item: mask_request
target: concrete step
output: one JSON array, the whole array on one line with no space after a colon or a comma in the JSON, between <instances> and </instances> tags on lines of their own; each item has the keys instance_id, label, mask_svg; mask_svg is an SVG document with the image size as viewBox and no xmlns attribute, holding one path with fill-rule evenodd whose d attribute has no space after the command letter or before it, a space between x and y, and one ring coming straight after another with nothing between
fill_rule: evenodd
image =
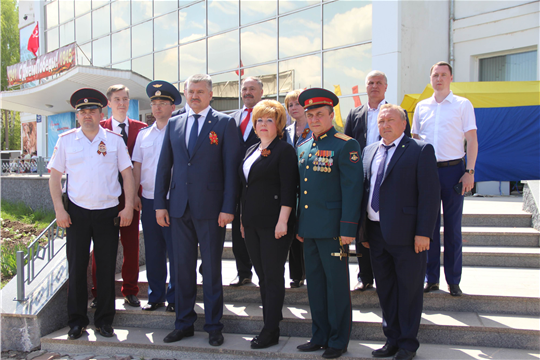
<instances>
[{"instance_id":1,"label":"concrete step","mask_svg":"<svg viewBox=\"0 0 540 360\"><path fill-rule=\"evenodd\" d=\"M472 246L463 244L463 266L483 266L506 267L531 268L540 268L540 247L532 247L480 246ZM234 260L234 255L232 249L232 241L225 241L222 259ZM441 263L443 263L443 258L444 250L441 246ZM351 258L350 263L357 263L357 258ZM355 252L355 246L351 245L350 250Z\"/></svg>"},{"instance_id":2,"label":"concrete step","mask_svg":"<svg viewBox=\"0 0 540 360\"><path fill-rule=\"evenodd\" d=\"M256 359L264 358L283 359L308 359L319 358L323 350L312 353L302 353L297 350L297 346L308 341L309 337L295 337L281 336L279 344L270 348L259 350L253 350L248 346L253 334L242 334L224 333L225 341L221 347L213 347L208 344L208 335L204 332L195 332L194 336L174 343L164 344L162 340L171 330L127 327L117 327L115 329L116 336L109 338L96 335L93 328L88 329L86 334L77 340L67 341L67 328L62 329L41 338L42 350L52 351L62 354L92 354L91 359L97 355L114 357L119 354L132 354L133 358L158 359ZM432 360L447 359L461 360L506 359L537 359L538 355L536 351L496 347L466 346L454 346L427 344L422 343L415 359L428 359ZM341 358L348 359L372 360L371 351L382 347L383 342L350 340L348 350Z\"/></svg>"},{"instance_id":3,"label":"concrete step","mask_svg":"<svg viewBox=\"0 0 540 360\"><path fill-rule=\"evenodd\" d=\"M463 246L492 246L503 247L507 246L512 247L536 247L540 246L540 232L533 228L493 227L462 227ZM444 231L441 227L441 242L443 241L444 235Z\"/></svg>"},{"instance_id":4,"label":"concrete step","mask_svg":"<svg viewBox=\"0 0 540 360\"><path fill-rule=\"evenodd\" d=\"M425 310L422 317L418 338L421 343L459 345L496 346L506 348L540 350L540 319L534 316L518 315L507 315L461 311L455 312L445 310L437 311ZM260 301L253 303L225 303L222 321L225 332L257 335L264 325ZM125 305L122 299L117 299L114 326L122 327L135 327L172 330L174 328L175 314L166 312L161 308L151 313ZM366 341L385 341L382 330L382 314L380 308L358 308L354 306L351 339ZM280 325L282 336L311 337L311 317L309 305L285 305L283 309L283 320ZM198 301L195 307L198 317L194 327L198 331L202 331L204 323L204 304ZM93 310L89 312L90 322L93 323Z\"/></svg>"},{"instance_id":5,"label":"concrete step","mask_svg":"<svg viewBox=\"0 0 540 360\"><path fill-rule=\"evenodd\" d=\"M464 266L460 286L465 295L457 298L449 295L444 277L444 271L441 267L440 290L424 295L424 309L432 311L459 311L540 316L540 269L526 268L478 267ZM260 303L260 297L257 274L253 273L253 284L240 287L231 287L227 285L236 277L236 266L234 260L222 260L222 278L225 302L234 303ZM286 288L285 305L304 305L308 304L306 285L296 289L289 289L289 280L288 263L285 267L285 284ZM353 305L360 308L370 308L379 307L375 288L364 292L352 291L351 297ZM142 266L139 276L139 297L144 305L148 295L148 286L145 266ZM358 266L350 263L350 288L353 289L357 282ZM121 275L117 273L116 296L121 298ZM202 301L202 276L198 274L198 301Z\"/></svg>"},{"instance_id":6,"label":"concrete step","mask_svg":"<svg viewBox=\"0 0 540 360\"><path fill-rule=\"evenodd\" d=\"M531 227L532 223L532 219L531 214L524 212L516 214L478 214L464 213L462 217L462 226L477 226L500 227ZM444 225L444 219L441 219L441 225Z\"/></svg>"}]
</instances>

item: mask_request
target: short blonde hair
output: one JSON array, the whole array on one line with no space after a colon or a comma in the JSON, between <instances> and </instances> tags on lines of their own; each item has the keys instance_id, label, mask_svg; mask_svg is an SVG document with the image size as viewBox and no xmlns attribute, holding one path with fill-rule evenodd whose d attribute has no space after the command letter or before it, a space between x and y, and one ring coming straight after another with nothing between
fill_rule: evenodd
<instances>
[{"instance_id":1,"label":"short blonde hair","mask_svg":"<svg viewBox=\"0 0 540 360\"><path fill-rule=\"evenodd\" d=\"M108 100L111 100L113 94L116 92L120 91L125 90L128 97L129 99L129 90L125 85L121 84L116 84L118 85L113 85L109 87L106 93Z\"/></svg>"},{"instance_id":2,"label":"short blonde hair","mask_svg":"<svg viewBox=\"0 0 540 360\"><path fill-rule=\"evenodd\" d=\"M283 135L283 130L286 124L286 114L285 110L282 105L278 101L272 100L263 100L258 102L253 109L252 120L254 130L255 129L257 120L265 116L270 117L275 119L276 126L277 130L277 136L281 139Z\"/></svg>"},{"instance_id":3,"label":"short blonde hair","mask_svg":"<svg viewBox=\"0 0 540 360\"><path fill-rule=\"evenodd\" d=\"M299 96L303 90L297 89L298 90L294 90L288 93L287 94L284 101L286 110L287 110L288 113L289 104L291 101L298 100Z\"/></svg>"},{"instance_id":4,"label":"short blonde hair","mask_svg":"<svg viewBox=\"0 0 540 360\"><path fill-rule=\"evenodd\" d=\"M386 104L385 104L380 107L379 114L381 114L383 109L397 110L402 120L407 121L407 116L403 108L400 107L400 106L388 103Z\"/></svg>"}]
</instances>

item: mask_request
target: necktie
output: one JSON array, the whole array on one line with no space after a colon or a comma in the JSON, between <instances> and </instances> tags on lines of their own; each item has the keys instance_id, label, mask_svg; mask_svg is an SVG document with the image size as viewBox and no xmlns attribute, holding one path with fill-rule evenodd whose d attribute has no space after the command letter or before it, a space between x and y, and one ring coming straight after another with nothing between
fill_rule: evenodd
<instances>
[{"instance_id":1,"label":"necktie","mask_svg":"<svg viewBox=\"0 0 540 360\"><path fill-rule=\"evenodd\" d=\"M198 135L198 125L199 127L198 120L201 115L197 114L193 114L194 121L191 130L188 142L188 153L190 157L191 157L194 151L195 145L197 141Z\"/></svg>"},{"instance_id":2,"label":"necktie","mask_svg":"<svg viewBox=\"0 0 540 360\"><path fill-rule=\"evenodd\" d=\"M252 110L253 110L252 108L248 108L247 110L247 114L245 118L243 120L240 125L240 129L242 133L243 136L244 134L251 116Z\"/></svg>"},{"instance_id":3,"label":"necktie","mask_svg":"<svg viewBox=\"0 0 540 360\"><path fill-rule=\"evenodd\" d=\"M375 212L379 212L380 192L380 187L384 176L386 164L386 160L388 152L388 150L394 146L394 144L387 146L383 144L385 151L378 168L376 180L373 192L373 195L371 205L372 208Z\"/></svg>"},{"instance_id":4,"label":"necktie","mask_svg":"<svg viewBox=\"0 0 540 360\"><path fill-rule=\"evenodd\" d=\"M128 136L125 130L126 125L125 123L121 123L118 125L121 129L121 134L123 138L125 144L127 145L128 140Z\"/></svg>"}]
</instances>

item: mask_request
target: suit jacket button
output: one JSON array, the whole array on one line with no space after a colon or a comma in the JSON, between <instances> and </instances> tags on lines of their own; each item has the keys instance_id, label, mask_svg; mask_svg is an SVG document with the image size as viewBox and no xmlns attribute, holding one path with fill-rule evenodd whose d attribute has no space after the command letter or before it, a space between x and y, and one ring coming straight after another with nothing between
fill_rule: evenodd
<instances>
[{"instance_id":1,"label":"suit jacket button","mask_svg":"<svg viewBox=\"0 0 540 360\"><path fill-rule=\"evenodd\" d=\"M305 205L306 210L308 207L308 205Z\"/></svg>"},{"instance_id":2,"label":"suit jacket button","mask_svg":"<svg viewBox=\"0 0 540 360\"><path fill-rule=\"evenodd\" d=\"M248 185L246 183L246 188L248 188Z\"/></svg>"},{"instance_id":3,"label":"suit jacket button","mask_svg":"<svg viewBox=\"0 0 540 360\"><path fill-rule=\"evenodd\" d=\"M186 164L189 166L191 166L191 163Z\"/></svg>"}]
</instances>

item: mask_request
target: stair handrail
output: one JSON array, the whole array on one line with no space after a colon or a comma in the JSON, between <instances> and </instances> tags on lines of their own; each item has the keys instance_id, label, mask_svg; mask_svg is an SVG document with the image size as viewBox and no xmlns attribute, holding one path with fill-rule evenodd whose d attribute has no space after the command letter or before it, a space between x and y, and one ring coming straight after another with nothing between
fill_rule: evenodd
<instances>
[{"instance_id":1,"label":"stair handrail","mask_svg":"<svg viewBox=\"0 0 540 360\"><path fill-rule=\"evenodd\" d=\"M17 267L17 296L14 300L19 302L26 301L25 294L25 284L30 285L35 278L42 272L56 255L63 249L67 242L63 243L57 251L55 251L54 241L58 238L64 238L65 232L65 228L58 226L55 218L41 233L41 234L32 241L26 248L26 255L24 251L17 251L16 255ZM41 269L40 269L36 275L34 263L38 259L45 260L45 253L47 258ZM39 240L46 235L48 239L46 246L39 245ZM27 261L27 276L25 276L25 261Z\"/></svg>"}]
</instances>

